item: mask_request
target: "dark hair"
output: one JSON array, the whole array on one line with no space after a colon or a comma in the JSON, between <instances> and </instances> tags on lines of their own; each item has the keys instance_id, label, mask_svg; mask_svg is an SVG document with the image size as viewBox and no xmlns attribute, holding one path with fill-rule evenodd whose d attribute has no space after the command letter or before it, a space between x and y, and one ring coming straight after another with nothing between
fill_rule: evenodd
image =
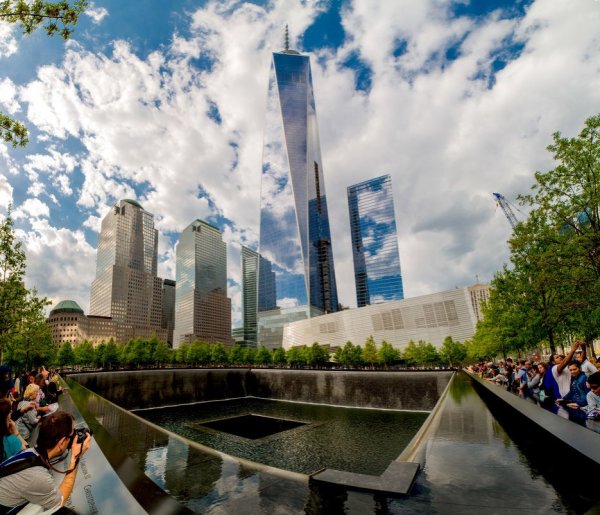
<instances>
[{"instance_id":1,"label":"dark hair","mask_svg":"<svg viewBox=\"0 0 600 515\"><path fill-rule=\"evenodd\" d=\"M595 385L600 386L600 371L592 374L587 378L587 382L588 382L590 386Z\"/></svg>"},{"instance_id":2,"label":"dark hair","mask_svg":"<svg viewBox=\"0 0 600 515\"><path fill-rule=\"evenodd\" d=\"M579 369L581 369L581 363L577 361L573 360L569 362L569 366L574 365L572 366L576 366Z\"/></svg>"},{"instance_id":3,"label":"dark hair","mask_svg":"<svg viewBox=\"0 0 600 515\"><path fill-rule=\"evenodd\" d=\"M12 406L11 402L6 399L2 398L0 401L0 456L3 462L7 457L4 448L4 437L9 435L7 419L12 411Z\"/></svg>"},{"instance_id":4,"label":"dark hair","mask_svg":"<svg viewBox=\"0 0 600 515\"><path fill-rule=\"evenodd\" d=\"M68 437L72 434L74 425L74 419L70 414L63 411L60 411L44 417L42 419L37 440L36 448L40 454L47 458L47 452L53 448L63 437Z\"/></svg>"}]
</instances>

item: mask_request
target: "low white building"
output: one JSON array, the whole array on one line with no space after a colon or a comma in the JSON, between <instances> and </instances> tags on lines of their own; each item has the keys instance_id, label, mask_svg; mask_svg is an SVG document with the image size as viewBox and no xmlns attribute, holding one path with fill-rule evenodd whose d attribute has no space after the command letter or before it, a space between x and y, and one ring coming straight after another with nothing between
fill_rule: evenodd
<instances>
[{"instance_id":1,"label":"low white building","mask_svg":"<svg viewBox=\"0 0 600 515\"><path fill-rule=\"evenodd\" d=\"M317 342L321 345L342 346L348 341L361 346L370 335L379 345L383 339L399 350L403 350L410 340L416 342L423 340L439 348L447 336L461 342L469 339L473 336L480 311L480 303L485 296L479 293L488 286L479 284L471 287L458 288L453 290L347 310L290 323L283 329L283 346L286 350L294 346L307 345ZM472 295L475 288L479 294Z\"/></svg>"}]
</instances>

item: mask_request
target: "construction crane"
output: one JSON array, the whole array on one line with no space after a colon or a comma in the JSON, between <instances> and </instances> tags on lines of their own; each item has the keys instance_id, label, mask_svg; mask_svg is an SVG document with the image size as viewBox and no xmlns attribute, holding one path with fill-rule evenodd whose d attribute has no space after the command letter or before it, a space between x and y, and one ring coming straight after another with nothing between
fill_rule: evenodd
<instances>
[{"instance_id":1,"label":"construction crane","mask_svg":"<svg viewBox=\"0 0 600 515\"><path fill-rule=\"evenodd\" d=\"M511 207L511 205L503 195L499 193L493 193L494 198L496 199L497 205L499 205L503 211L505 215L512 227L514 229L518 221L514 212Z\"/></svg>"}]
</instances>

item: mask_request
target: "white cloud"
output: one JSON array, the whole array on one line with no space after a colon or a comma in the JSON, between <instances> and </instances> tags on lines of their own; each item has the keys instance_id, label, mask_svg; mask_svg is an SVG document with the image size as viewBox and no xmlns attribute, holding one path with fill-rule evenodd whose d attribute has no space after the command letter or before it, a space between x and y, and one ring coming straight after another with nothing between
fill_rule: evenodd
<instances>
[{"instance_id":1,"label":"white cloud","mask_svg":"<svg viewBox=\"0 0 600 515\"><path fill-rule=\"evenodd\" d=\"M35 286L40 294L48 297L54 305L63 300L75 300L88 314L89 306L89 289L95 273L95 262L96 252L86 241L82 231L72 231L68 229L51 226L47 220L38 220L33 225L33 229L25 233L20 230L17 234L24 243L27 259L27 287Z\"/></svg>"},{"instance_id":2,"label":"white cloud","mask_svg":"<svg viewBox=\"0 0 600 515\"><path fill-rule=\"evenodd\" d=\"M107 9L103 7L95 7L94 3L91 3L89 7L85 10L85 15L89 16L95 24L100 24L103 19L109 14Z\"/></svg>"},{"instance_id":3,"label":"white cloud","mask_svg":"<svg viewBox=\"0 0 600 515\"><path fill-rule=\"evenodd\" d=\"M0 81L0 106L10 114L14 114L20 110L20 105L16 99L17 95L17 86L8 78L3 79L5 80Z\"/></svg>"},{"instance_id":4,"label":"white cloud","mask_svg":"<svg viewBox=\"0 0 600 515\"><path fill-rule=\"evenodd\" d=\"M37 198L28 198L14 210L14 216L15 220L31 218L37 219L42 218L47 218L50 214L48 206Z\"/></svg>"},{"instance_id":5,"label":"white cloud","mask_svg":"<svg viewBox=\"0 0 600 515\"><path fill-rule=\"evenodd\" d=\"M13 188L6 177L2 174L0 174L0 214L5 215L8 209L8 207L13 201Z\"/></svg>"},{"instance_id":6,"label":"white cloud","mask_svg":"<svg viewBox=\"0 0 600 515\"><path fill-rule=\"evenodd\" d=\"M18 49L17 41L13 33L14 29L13 25L3 21L0 21L0 58L10 56L16 53Z\"/></svg>"}]
</instances>

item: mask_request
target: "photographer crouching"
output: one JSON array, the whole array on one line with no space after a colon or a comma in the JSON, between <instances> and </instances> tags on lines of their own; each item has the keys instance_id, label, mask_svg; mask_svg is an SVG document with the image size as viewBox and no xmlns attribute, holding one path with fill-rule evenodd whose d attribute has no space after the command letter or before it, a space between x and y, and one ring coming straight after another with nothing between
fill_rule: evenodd
<instances>
[{"instance_id":1,"label":"photographer crouching","mask_svg":"<svg viewBox=\"0 0 600 515\"><path fill-rule=\"evenodd\" d=\"M35 448L26 448L0 464L0 513L74 513L63 508L72 491L80 459L90 446L91 434L88 430L75 430L73 417L65 412L57 412L43 418L41 424ZM70 450L69 467L64 472L53 467L53 463ZM57 486L50 470L65 474L62 482ZM36 505L37 511L32 505Z\"/></svg>"}]
</instances>

